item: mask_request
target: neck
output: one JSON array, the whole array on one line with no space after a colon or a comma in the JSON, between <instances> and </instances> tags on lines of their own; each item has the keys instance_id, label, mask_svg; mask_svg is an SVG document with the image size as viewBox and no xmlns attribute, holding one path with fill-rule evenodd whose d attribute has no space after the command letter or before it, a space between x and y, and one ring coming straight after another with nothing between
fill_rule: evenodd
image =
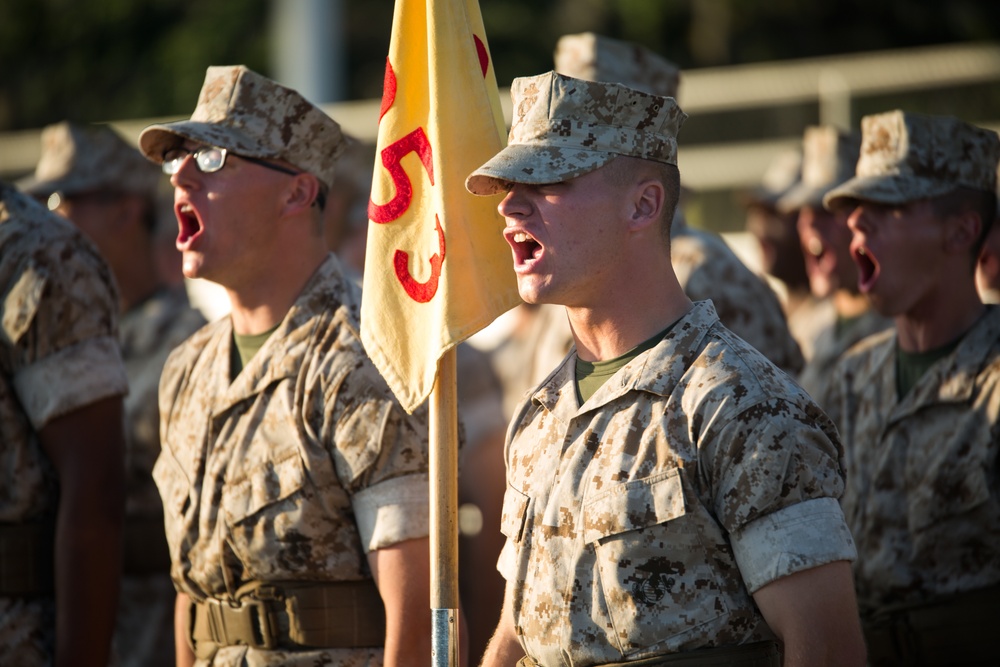
<instances>
[{"instance_id":1,"label":"neck","mask_svg":"<svg viewBox=\"0 0 1000 667\"><path fill-rule=\"evenodd\" d=\"M986 307L981 301L974 287L970 286L966 290L963 285L962 289L952 289L945 299L939 299L932 305L920 305L894 318L900 348L907 352L916 353L929 351L943 346L957 339L970 329L984 312Z\"/></svg>"},{"instance_id":2,"label":"neck","mask_svg":"<svg viewBox=\"0 0 1000 667\"><path fill-rule=\"evenodd\" d=\"M281 322L301 293L306 284L328 255L321 243L316 243L314 251L295 255L295 261L283 263L282 267L273 267L259 274L259 278L251 284L227 289L232 309L231 316L235 333L242 335L252 335L266 332Z\"/></svg>"},{"instance_id":3,"label":"neck","mask_svg":"<svg viewBox=\"0 0 1000 667\"><path fill-rule=\"evenodd\" d=\"M658 277L656 282L622 282L632 285L656 285L647 289L631 289L630 294L622 294L600 307L567 307L568 318L571 326L579 357L588 362L609 360L620 356L663 330L690 310L693 304L683 292L672 270L668 268L666 274Z\"/></svg>"}]
</instances>

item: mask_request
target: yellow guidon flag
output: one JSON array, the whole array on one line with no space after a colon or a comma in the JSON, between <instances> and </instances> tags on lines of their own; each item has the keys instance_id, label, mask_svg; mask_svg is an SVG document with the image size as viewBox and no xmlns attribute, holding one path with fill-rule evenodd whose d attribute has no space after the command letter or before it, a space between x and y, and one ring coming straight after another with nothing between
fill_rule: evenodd
<instances>
[{"instance_id":1,"label":"yellow guidon flag","mask_svg":"<svg viewBox=\"0 0 1000 667\"><path fill-rule=\"evenodd\" d=\"M373 185L368 210L369 221L361 314L361 336L366 350L404 408L411 412L431 394L440 356L519 302L509 249L502 237L503 220L496 209L500 197L475 197L463 187L467 176L503 148L505 132L499 96L479 6L476 0L396 0L379 123Z\"/></svg>"}]
</instances>

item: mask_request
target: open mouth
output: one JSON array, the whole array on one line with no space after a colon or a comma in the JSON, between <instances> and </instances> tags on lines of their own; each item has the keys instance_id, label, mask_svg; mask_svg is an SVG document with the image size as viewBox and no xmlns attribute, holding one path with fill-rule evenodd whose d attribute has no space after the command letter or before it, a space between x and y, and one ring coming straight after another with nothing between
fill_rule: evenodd
<instances>
[{"instance_id":1,"label":"open mouth","mask_svg":"<svg viewBox=\"0 0 1000 667\"><path fill-rule=\"evenodd\" d=\"M880 272L880 266L877 259L870 249L862 244L852 245L851 252L852 258L858 268L858 284L859 290L863 293L867 293L872 290Z\"/></svg>"},{"instance_id":2,"label":"open mouth","mask_svg":"<svg viewBox=\"0 0 1000 667\"><path fill-rule=\"evenodd\" d=\"M178 222L178 236L175 242L179 248L186 246L201 233L203 227L197 214L193 207L187 203L181 203L175 206L175 216Z\"/></svg>"},{"instance_id":3,"label":"open mouth","mask_svg":"<svg viewBox=\"0 0 1000 667\"><path fill-rule=\"evenodd\" d=\"M505 237L513 252L515 267L527 267L532 263L540 259L543 253L543 248L540 243L529 234L522 231L512 231L505 233Z\"/></svg>"}]
</instances>

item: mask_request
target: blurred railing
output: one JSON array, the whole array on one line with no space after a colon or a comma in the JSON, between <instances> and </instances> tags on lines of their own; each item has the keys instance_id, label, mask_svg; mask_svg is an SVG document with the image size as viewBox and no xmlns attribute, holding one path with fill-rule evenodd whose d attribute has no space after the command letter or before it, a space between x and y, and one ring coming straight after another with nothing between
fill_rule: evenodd
<instances>
[{"instance_id":1,"label":"blurred railing","mask_svg":"<svg viewBox=\"0 0 1000 667\"><path fill-rule=\"evenodd\" d=\"M794 105L814 107L801 116L811 121L849 127L857 123L857 103L867 97L924 92L929 94L968 85L994 85L1000 88L1000 44L969 44L862 53L842 56L686 70L683 74L678 98L682 107L691 117L686 127L697 125L697 140L686 142L683 129L679 159L685 183L696 190L741 189L756 184L770 160L782 150L796 146L806 123L791 123L794 127L782 132L751 123L744 136L733 139L732 114L760 114ZM32 171L39 155L39 130L0 133L0 177L13 178ZM373 144L377 126L379 100L363 100L331 104L324 107L351 135ZM145 125L175 118L152 118L112 121L112 125L133 142ZM1000 106L988 117L970 118L962 113L960 100L956 99L954 114L986 127L1000 131ZM508 123L511 111L508 91L502 90L501 100ZM721 128L726 123L725 140L713 142L713 127Z\"/></svg>"}]
</instances>

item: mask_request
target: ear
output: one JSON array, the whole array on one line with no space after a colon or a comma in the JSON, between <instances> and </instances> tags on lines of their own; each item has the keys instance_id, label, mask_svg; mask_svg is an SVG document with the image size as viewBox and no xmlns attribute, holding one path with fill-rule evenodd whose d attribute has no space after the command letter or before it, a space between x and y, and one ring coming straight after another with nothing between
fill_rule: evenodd
<instances>
[{"instance_id":1,"label":"ear","mask_svg":"<svg viewBox=\"0 0 1000 667\"><path fill-rule=\"evenodd\" d=\"M318 179L312 174L303 172L293 177L286 191L286 195L283 205L283 213L290 216L300 214L309 210L318 196L320 188Z\"/></svg>"},{"instance_id":2,"label":"ear","mask_svg":"<svg viewBox=\"0 0 1000 667\"><path fill-rule=\"evenodd\" d=\"M663 184L657 179L648 179L637 183L632 189L633 197L629 200L630 210L629 227L630 231L636 231L657 224L662 215L665 204L665 190Z\"/></svg>"},{"instance_id":3,"label":"ear","mask_svg":"<svg viewBox=\"0 0 1000 667\"><path fill-rule=\"evenodd\" d=\"M945 236L945 248L949 253L964 254L970 252L978 239L982 228L982 221L979 214L975 210L967 209L949 216L946 223Z\"/></svg>"}]
</instances>

